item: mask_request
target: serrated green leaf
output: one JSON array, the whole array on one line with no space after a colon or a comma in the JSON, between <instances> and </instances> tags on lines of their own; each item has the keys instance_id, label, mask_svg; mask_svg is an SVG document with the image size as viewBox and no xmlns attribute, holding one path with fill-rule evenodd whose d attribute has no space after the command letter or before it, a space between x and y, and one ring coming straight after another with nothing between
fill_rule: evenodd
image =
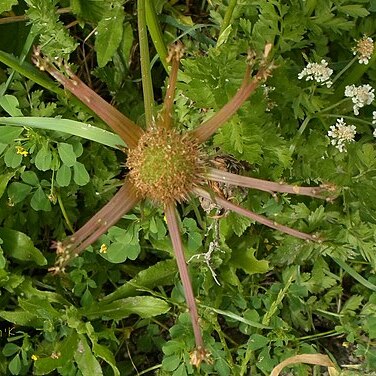
<instances>
[{"instance_id":1,"label":"serrated green leaf","mask_svg":"<svg viewBox=\"0 0 376 376\"><path fill-rule=\"evenodd\" d=\"M37 211L41 210L42 211L50 211L51 209L51 205L49 200L41 187L39 187L34 193L31 199L30 203L32 208Z\"/></svg>"},{"instance_id":2,"label":"serrated green leaf","mask_svg":"<svg viewBox=\"0 0 376 376\"><path fill-rule=\"evenodd\" d=\"M0 4L0 14L6 11L10 11L11 10L13 5L17 5L18 4L18 0L2 0Z\"/></svg>"},{"instance_id":3,"label":"serrated green leaf","mask_svg":"<svg viewBox=\"0 0 376 376\"><path fill-rule=\"evenodd\" d=\"M73 166L73 176L75 183L81 186L83 186L87 184L90 180L90 177L85 167L82 163L78 162L76 162Z\"/></svg>"},{"instance_id":4,"label":"serrated green leaf","mask_svg":"<svg viewBox=\"0 0 376 376\"><path fill-rule=\"evenodd\" d=\"M0 311L0 317L4 319L5 320L20 326L30 326L35 328L39 328L43 327L43 324L44 320L41 320L37 318L34 314L20 310L16 310L18 311Z\"/></svg>"},{"instance_id":5,"label":"serrated green leaf","mask_svg":"<svg viewBox=\"0 0 376 376\"><path fill-rule=\"evenodd\" d=\"M134 297L131 297L118 300L109 303L102 301L82 311L82 314L89 318L103 318L118 320L128 317L132 314L136 314L143 318L147 318L166 313L170 308L168 304L164 300L147 296L138 296Z\"/></svg>"},{"instance_id":6,"label":"serrated green leaf","mask_svg":"<svg viewBox=\"0 0 376 376\"><path fill-rule=\"evenodd\" d=\"M235 268L239 268L243 270L250 275L260 273L266 273L269 269L269 265L268 261L264 260L257 260L254 255L255 250L251 248L246 251L239 248L232 249L232 251L230 264Z\"/></svg>"},{"instance_id":7,"label":"serrated green leaf","mask_svg":"<svg viewBox=\"0 0 376 376\"><path fill-rule=\"evenodd\" d=\"M58 170L56 174L56 180L59 186L61 187L65 187L69 185L71 180L72 173L70 167L69 167L64 164L62 164Z\"/></svg>"},{"instance_id":8,"label":"serrated green leaf","mask_svg":"<svg viewBox=\"0 0 376 376\"><path fill-rule=\"evenodd\" d=\"M2 227L0 227L0 237L3 241L2 247L5 254L18 260L25 261L32 261L39 265L46 265L47 261L43 255L38 249L34 247L32 240L26 235L21 232L14 230Z\"/></svg>"},{"instance_id":9,"label":"serrated green leaf","mask_svg":"<svg viewBox=\"0 0 376 376\"><path fill-rule=\"evenodd\" d=\"M348 16L357 17L365 17L369 15L370 14L368 10L363 6L360 4L350 4L348 5L344 5L338 6L338 11L344 13Z\"/></svg>"},{"instance_id":10,"label":"serrated green leaf","mask_svg":"<svg viewBox=\"0 0 376 376\"><path fill-rule=\"evenodd\" d=\"M42 171L46 171L50 169L51 167L52 158L52 154L48 147L44 145L38 152L35 158L35 164L38 169Z\"/></svg>"},{"instance_id":11,"label":"serrated green leaf","mask_svg":"<svg viewBox=\"0 0 376 376\"><path fill-rule=\"evenodd\" d=\"M84 335L79 335L79 341L77 349L74 354L74 358L77 363L78 367L81 372L83 376L99 376L103 375L102 370L98 361L94 356L90 348Z\"/></svg>"},{"instance_id":12,"label":"serrated green leaf","mask_svg":"<svg viewBox=\"0 0 376 376\"><path fill-rule=\"evenodd\" d=\"M347 315L345 314L351 314L351 311L353 311L357 310L360 306L364 297L360 295L352 295L345 303L341 311L341 314Z\"/></svg>"},{"instance_id":13,"label":"serrated green leaf","mask_svg":"<svg viewBox=\"0 0 376 376\"><path fill-rule=\"evenodd\" d=\"M76 163L76 155L75 153L72 145L67 143L58 143L58 152L61 159L66 166L71 167Z\"/></svg>"},{"instance_id":14,"label":"serrated green leaf","mask_svg":"<svg viewBox=\"0 0 376 376\"><path fill-rule=\"evenodd\" d=\"M32 189L32 187L26 184L21 183L17 182L14 182L9 185L7 192L8 196L12 203L16 204L24 200L30 193Z\"/></svg>"},{"instance_id":15,"label":"serrated green leaf","mask_svg":"<svg viewBox=\"0 0 376 376\"><path fill-rule=\"evenodd\" d=\"M104 67L110 60L113 56L120 44L122 39L123 33L123 28L124 12L121 6L116 5L102 20L98 24L96 36L95 47L97 52L97 56L98 64L100 68Z\"/></svg>"},{"instance_id":16,"label":"serrated green leaf","mask_svg":"<svg viewBox=\"0 0 376 376\"><path fill-rule=\"evenodd\" d=\"M51 303L44 297L43 298L35 296L33 296L29 299L19 299L19 305L24 311L28 313L33 314L38 318L43 319L47 319L51 320L59 318L62 314L52 307Z\"/></svg>"}]
</instances>

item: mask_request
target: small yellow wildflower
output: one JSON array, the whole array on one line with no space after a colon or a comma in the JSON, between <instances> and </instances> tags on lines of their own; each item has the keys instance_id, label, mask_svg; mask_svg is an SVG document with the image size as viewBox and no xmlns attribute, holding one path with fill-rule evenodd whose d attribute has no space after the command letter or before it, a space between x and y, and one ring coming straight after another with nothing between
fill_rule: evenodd
<instances>
[{"instance_id":1,"label":"small yellow wildflower","mask_svg":"<svg viewBox=\"0 0 376 376\"><path fill-rule=\"evenodd\" d=\"M106 244L102 244L100 248L100 253L107 253L107 250L108 248Z\"/></svg>"},{"instance_id":2,"label":"small yellow wildflower","mask_svg":"<svg viewBox=\"0 0 376 376\"><path fill-rule=\"evenodd\" d=\"M38 360L38 356L34 354L31 356L32 361L33 360L34 361Z\"/></svg>"},{"instance_id":3,"label":"small yellow wildflower","mask_svg":"<svg viewBox=\"0 0 376 376\"><path fill-rule=\"evenodd\" d=\"M18 145L16 145L16 153L25 157L29 154L27 150L25 150L22 146Z\"/></svg>"}]
</instances>

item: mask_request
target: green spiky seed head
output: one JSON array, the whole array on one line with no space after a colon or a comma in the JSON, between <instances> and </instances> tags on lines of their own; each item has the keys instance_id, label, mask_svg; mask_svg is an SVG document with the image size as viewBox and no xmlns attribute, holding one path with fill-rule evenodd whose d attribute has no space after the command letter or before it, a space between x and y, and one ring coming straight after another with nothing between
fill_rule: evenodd
<instances>
[{"instance_id":1,"label":"green spiky seed head","mask_svg":"<svg viewBox=\"0 0 376 376\"><path fill-rule=\"evenodd\" d=\"M180 201L186 198L188 193L192 190L199 180L199 176L203 171L203 166L202 161L197 143L187 135L183 135L173 130L161 128L157 129L153 129L145 133L140 139L137 147L129 151L128 158L126 164L130 171L128 176L142 197L146 197L158 202L165 203L173 201Z\"/></svg>"}]
</instances>

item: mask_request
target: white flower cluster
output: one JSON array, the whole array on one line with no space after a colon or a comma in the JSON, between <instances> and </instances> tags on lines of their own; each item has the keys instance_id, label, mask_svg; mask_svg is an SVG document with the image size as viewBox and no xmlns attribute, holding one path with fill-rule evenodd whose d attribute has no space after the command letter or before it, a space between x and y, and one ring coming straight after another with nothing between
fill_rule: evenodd
<instances>
[{"instance_id":1,"label":"white flower cluster","mask_svg":"<svg viewBox=\"0 0 376 376\"><path fill-rule=\"evenodd\" d=\"M373 111L373 117L372 124L375 125L376 125L376 111ZM376 128L373 133L373 135L376 139Z\"/></svg>"},{"instance_id":2,"label":"white flower cluster","mask_svg":"<svg viewBox=\"0 0 376 376\"><path fill-rule=\"evenodd\" d=\"M356 45L353 49L353 54L358 56L358 60L360 64L365 64L366 66L369 62L369 61L372 56L374 49L374 43L372 38L364 36L362 39L358 40Z\"/></svg>"},{"instance_id":3,"label":"white flower cluster","mask_svg":"<svg viewBox=\"0 0 376 376\"><path fill-rule=\"evenodd\" d=\"M298 75L298 79L302 79L304 76L306 81L313 80L323 85L325 84L328 88L332 86L332 80L331 82L330 77L334 71L328 67L328 63L324 59L319 63L309 63Z\"/></svg>"},{"instance_id":4,"label":"white flower cluster","mask_svg":"<svg viewBox=\"0 0 376 376\"><path fill-rule=\"evenodd\" d=\"M346 143L354 142L354 138L356 133L356 127L353 125L347 125L344 121L342 117L336 120L336 124L331 126L328 132L328 136L333 139L331 139L331 144L335 146L340 152L345 152L347 151L346 147Z\"/></svg>"},{"instance_id":5,"label":"white flower cluster","mask_svg":"<svg viewBox=\"0 0 376 376\"><path fill-rule=\"evenodd\" d=\"M367 105L371 104L375 97L374 90L368 83L364 85L358 86L353 85L349 85L345 87L345 96L351 98L353 103L353 110L355 115L359 115L359 109Z\"/></svg>"}]
</instances>

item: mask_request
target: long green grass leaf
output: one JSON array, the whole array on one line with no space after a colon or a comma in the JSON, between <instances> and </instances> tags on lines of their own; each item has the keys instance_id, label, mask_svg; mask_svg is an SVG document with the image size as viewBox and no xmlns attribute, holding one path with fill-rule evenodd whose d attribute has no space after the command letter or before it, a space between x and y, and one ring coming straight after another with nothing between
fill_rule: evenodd
<instances>
[{"instance_id":1,"label":"long green grass leaf","mask_svg":"<svg viewBox=\"0 0 376 376\"><path fill-rule=\"evenodd\" d=\"M270 327L262 324L251 320L249 320L230 311L218 309L215 309L217 308L201 305L200 306L208 309L219 314L248 325L256 328L265 329L273 329Z\"/></svg>"},{"instance_id":2,"label":"long green grass leaf","mask_svg":"<svg viewBox=\"0 0 376 376\"><path fill-rule=\"evenodd\" d=\"M0 117L0 124L14 126L35 128L63 132L72 135L81 137L113 148L120 149L126 145L120 137L113 133L88 124L72 120L56 118L36 117Z\"/></svg>"},{"instance_id":3,"label":"long green grass leaf","mask_svg":"<svg viewBox=\"0 0 376 376\"><path fill-rule=\"evenodd\" d=\"M363 277L357 272L349 265L345 262L341 260L336 258L331 258L343 269L352 277L364 286L369 289L373 291L376 291L376 286L372 283L367 280Z\"/></svg>"}]
</instances>

